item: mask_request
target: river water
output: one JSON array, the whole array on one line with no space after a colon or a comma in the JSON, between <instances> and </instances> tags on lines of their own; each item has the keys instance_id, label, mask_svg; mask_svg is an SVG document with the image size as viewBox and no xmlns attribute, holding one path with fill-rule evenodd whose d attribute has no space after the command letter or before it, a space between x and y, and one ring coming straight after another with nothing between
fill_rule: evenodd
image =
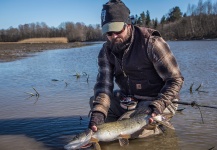
<instances>
[{"instance_id":1,"label":"river water","mask_svg":"<svg viewBox=\"0 0 217 150\"><path fill-rule=\"evenodd\" d=\"M23 150L61 150L73 135L82 131L87 128L89 118L87 117L89 110L89 99L93 94L93 87L96 79L97 69L97 55L103 43L98 43L90 46L68 49L53 50L36 53L32 56L27 58L11 62L0 63L0 150L10 150L14 149ZM194 149L201 150L207 150L211 148L217 149L216 139L217 135L217 109L202 108L198 109L187 106L179 105L179 108L185 108L182 112L177 113L175 117L173 117L172 122L176 129L175 131L169 131L165 134L144 139L131 140L129 146L124 148L120 147L117 141L109 143L101 143L102 149L111 150L121 149L154 150L163 149L176 150L190 150ZM181 101L189 102L196 101L200 104L204 104L212 106L217 106L216 98L217 94L217 41L178 41L172 42L168 41L169 44L178 62L183 75L185 78L185 82L181 91ZM201 85L200 92L194 91ZM189 89L193 83L192 92ZM35 94L31 96L29 93Z\"/></svg>"}]
</instances>

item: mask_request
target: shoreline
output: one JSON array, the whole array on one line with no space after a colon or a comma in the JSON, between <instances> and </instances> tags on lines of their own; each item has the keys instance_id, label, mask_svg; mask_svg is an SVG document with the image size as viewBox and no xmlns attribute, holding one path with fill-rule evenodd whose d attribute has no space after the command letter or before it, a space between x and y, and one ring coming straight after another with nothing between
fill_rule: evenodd
<instances>
[{"instance_id":1,"label":"shoreline","mask_svg":"<svg viewBox=\"0 0 217 150\"><path fill-rule=\"evenodd\" d=\"M42 52L46 50L64 49L67 49L76 47L80 47L84 46L89 45L81 42L74 42L72 43L34 43L30 44L24 43L0 43L0 63L3 62L9 62L25 58L25 57L29 57L31 56L30 54L37 52Z\"/></svg>"}]
</instances>

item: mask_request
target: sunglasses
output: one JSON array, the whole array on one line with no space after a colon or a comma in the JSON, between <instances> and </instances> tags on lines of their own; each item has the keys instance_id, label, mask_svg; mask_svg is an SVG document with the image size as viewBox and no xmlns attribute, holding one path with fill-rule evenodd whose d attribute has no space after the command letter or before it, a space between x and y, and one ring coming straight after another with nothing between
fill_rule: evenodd
<instances>
[{"instance_id":1,"label":"sunglasses","mask_svg":"<svg viewBox=\"0 0 217 150\"><path fill-rule=\"evenodd\" d=\"M112 36L113 34L118 35L122 33L122 31L123 33L126 27L126 24L124 24L123 29L121 31L115 32L107 32L106 35L108 36Z\"/></svg>"}]
</instances>

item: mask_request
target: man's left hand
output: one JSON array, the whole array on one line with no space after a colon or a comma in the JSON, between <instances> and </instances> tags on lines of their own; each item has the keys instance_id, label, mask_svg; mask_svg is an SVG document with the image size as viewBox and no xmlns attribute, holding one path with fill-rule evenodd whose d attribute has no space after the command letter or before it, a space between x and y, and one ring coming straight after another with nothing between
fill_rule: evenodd
<instances>
[{"instance_id":1,"label":"man's left hand","mask_svg":"<svg viewBox=\"0 0 217 150\"><path fill-rule=\"evenodd\" d=\"M153 123L154 121L154 119L153 118L157 115L153 112L151 115L151 118L149 118L149 124Z\"/></svg>"},{"instance_id":2,"label":"man's left hand","mask_svg":"<svg viewBox=\"0 0 217 150\"><path fill-rule=\"evenodd\" d=\"M160 111L154 106L152 105L148 107L152 108L150 109L152 110L151 117L149 120L149 122L150 124L154 122L154 119L153 118L159 114L160 114Z\"/></svg>"}]
</instances>

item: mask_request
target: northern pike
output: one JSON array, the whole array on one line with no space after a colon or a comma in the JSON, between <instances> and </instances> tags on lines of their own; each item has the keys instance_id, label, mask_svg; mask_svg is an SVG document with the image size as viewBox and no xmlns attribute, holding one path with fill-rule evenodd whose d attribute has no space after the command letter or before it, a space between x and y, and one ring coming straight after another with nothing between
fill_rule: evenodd
<instances>
[{"instance_id":1,"label":"northern pike","mask_svg":"<svg viewBox=\"0 0 217 150\"><path fill-rule=\"evenodd\" d=\"M149 118L150 120L151 116L146 114L141 114L128 119L123 120L119 120L114 122L105 123L97 126L97 130L98 131L94 132L90 129L87 129L86 131L79 134L74 137L71 142L64 146L65 149L70 150L83 148L85 145L92 144L95 146L95 149L99 150L101 149L99 144L97 143L100 141L107 142L116 140L120 140L119 141L120 146L124 146L129 144L129 140L127 139L131 138L131 135L141 130L149 123Z\"/></svg>"}]
</instances>

